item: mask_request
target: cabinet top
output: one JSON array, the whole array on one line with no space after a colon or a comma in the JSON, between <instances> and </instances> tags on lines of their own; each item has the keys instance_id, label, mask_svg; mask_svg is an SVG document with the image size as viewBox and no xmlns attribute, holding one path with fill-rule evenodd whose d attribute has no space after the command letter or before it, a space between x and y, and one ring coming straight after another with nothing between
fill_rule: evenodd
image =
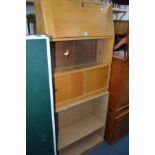
<instances>
[{"instance_id":1,"label":"cabinet top","mask_svg":"<svg viewBox=\"0 0 155 155\"><path fill-rule=\"evenodd\" d=\"M87 1L67 0L35 0L35 9L36 15L37 29L37 33L40 34L47 34L53 41L66 40L88 39L103 38L112 38L114 34L114 28L112 16L112 9L111 5L106 5L94 3L86 2Z\"/></svg>"}]
</instances>

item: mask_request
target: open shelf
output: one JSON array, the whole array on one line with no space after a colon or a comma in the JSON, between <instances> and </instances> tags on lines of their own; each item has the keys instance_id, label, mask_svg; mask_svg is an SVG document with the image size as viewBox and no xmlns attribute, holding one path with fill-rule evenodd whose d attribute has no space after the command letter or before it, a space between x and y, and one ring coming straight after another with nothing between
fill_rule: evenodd
<instances>
[{"instance_id":1,"label":"open shelf","mask_svg":"<svg viewBox=\"0 0 155 155\"><path fill-rule=\"evenodd\" d=\"M67 147L64 149L60 150L59 154L62 155L75 155L79 154L78 155L86 151L90 148L93 147L103 141L103 137L97 133L99 132L97 131L93 133L80 140L73 144L68 147Z\"/></svg>"},{"instance_id":2,"label":"open shelf","mask_svg":"<svg viewBox=\"0 0 155 155\"><path fill-rule=\"evenodd\" d=\"M86 136L99 129L104 126L104 123L98 119L94 116L90 116L87 118L82 119L84 120L80 120L71 124L72 125L69 125L63 128L59 131L59 135L58 142L59 140L58 150L59 150L69 145Z\"/></svg>"},{"instance_id":3,"label":"open shelf","mask_svg":"<svg viewBox=\"0 0 155 155\"><path fill-rule=\"evenodd\" d=\"M91 93L82 97L77 98L69 101L64 104L60 105L56 107L56 112L60 112L64 110L66 110L75 106L82 104L84 102L89 101L96 98L100 97L108 93L107 91L107 87L104 91L103 89L101 93L98 92L98 90L95 94L94 92L93 95Z\"/></svg>"},{"instance_id":4,"label":"open shelf","mask_svg":"<svg viewBox=\"0 0 155 155\"><path fill-rule=\"evenodd\" d=\"M107 92L93 99L82 102L65 110L60 111L57 113L58 121L58 150L61 150L72 144L81 139L87 136L100 129L104 130L105 126L107 110L108 101L108 97L109 93Z\"/></svg>"}]
</instances>

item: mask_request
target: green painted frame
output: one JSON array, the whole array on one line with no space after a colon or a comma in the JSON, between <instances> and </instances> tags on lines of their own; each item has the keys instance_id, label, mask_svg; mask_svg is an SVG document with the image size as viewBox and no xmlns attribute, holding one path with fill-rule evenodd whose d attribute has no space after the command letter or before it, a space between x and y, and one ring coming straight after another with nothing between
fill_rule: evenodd
<instances>
[{"instance_id":1,"label":"green painted frame","mask_svg":"<svg viewBox=\"0 0 155 155\"><path fill-rule=\"evenodd\" d=\"M55 123L54 112L52 78L52 74L51 63L49 38L45 36L41 35L39 36L27 36L26 41L26 154L29 155L57 155L56 148L56 144Z\"/></svg>"}]
</instances>

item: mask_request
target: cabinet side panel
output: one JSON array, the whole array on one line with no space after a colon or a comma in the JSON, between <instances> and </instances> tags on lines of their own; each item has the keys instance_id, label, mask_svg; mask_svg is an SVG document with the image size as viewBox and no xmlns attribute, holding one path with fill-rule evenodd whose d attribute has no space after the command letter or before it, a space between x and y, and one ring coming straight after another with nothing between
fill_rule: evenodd
<instances>
[{"instance_id":1,"label":"cabinet side panel","mask_svg":"<svg viewBox=\"0 0 155 155\"><path fill-rule=\"evenodd\" d=\"M43 34L47 34L51 37L55 36L56 31L55 26L53 11L51 5L52 7L52 1L50 0L39 0L40 2L41 12L36 12L39 19L41 15L44 23L44 27L45 33Z\"/></svg>"},{"instance_id":2,"label":"cabinet side panel","mask_svg":"<svg viewBox=\"0 0 155 155\"><path fill-rule=\"evenodd\" d=\"M120 90L121 88L120 97L120 101L117 105L117 108L122 108L120 107L127 106L129 103L129 66L128 61L124 61L123 63L122 61L122 72L121 81Z\"/></svg>"},{"instance_id":3,"label":"cabinet side panel","mask_svg":"<svg viewBox=\"0 0 155 155\"><path fill-rule=\"evenodd\" d=\"M117 59L113 58L111 70L110 82L109 89L110 93L109 102L109 106L110 110L115 110L116 106L117 105L118 105L121 98L121 83L122 69L121 65L122 67L122 62Z\"/></svg>"},{"instance_id":4,"label":"cabinet side panel","mask_svg":"<svg viewBox=\"0 0 155 155\"><path fill-rule=\"evenodd\" d=\"M41 0L34 0L34 7L35 11L36 23L36 34L45 34L44 22L42 12L40 1Z\"/></svg>"},{"instance_id":5,"label":"cabinet side panel","mask_svg":"<svg viewBox=\"0 0 155 155\"><path fill-rule=\"evenodd\" d=\"M95 111L93 111L96 117L105 123L103 124L107 124L106 123L107 110L108 104L109 94L107 94L103 96L94 100L94 106L93 110Z\"/></svg>"}]
</instances>

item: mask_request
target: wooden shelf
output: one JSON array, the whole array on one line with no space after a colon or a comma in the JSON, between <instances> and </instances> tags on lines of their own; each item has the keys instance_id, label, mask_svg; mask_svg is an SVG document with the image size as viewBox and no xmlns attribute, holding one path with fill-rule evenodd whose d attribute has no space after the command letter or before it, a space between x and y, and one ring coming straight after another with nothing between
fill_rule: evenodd
<instances>
[{"instance_id":1,"label":"wooden shelf","mask_svg":"<svg viewBox=\"0 0 155 155\"><path fill-rule=\"evenodd\" d=\"M70 37L66 38L68 37L64 38L66 37L62 38L52 38L52 36L49 36L51 42L52 41L64 41L68 40L66 41L73 40L79 40L92 39L113 39L113 35L108 35L110 36L101 36L103 37L97 36L95 36L91 37L93 36L86 37L82 36L76 37Z\"/></svg>"},{"instance_id":2,"label":"wooden shelf","mask_svg":"<svg viewBox=\"0 0 155 155\"><path fill-rule=\"evenodd\" d=\"M77 72L91 70L97 68L105 67L110 65L111 64L104 63L100 64L102 63L96 63L92 64L86 64L78 65L74 65L67 67L57 68L55 71L54 76L56 76L54 77L59 76L72 73L76 73Z\"/></svg>"},{"instance_id":3,"label":"wooden shelf","mask_svg":"<svg viewBox=\"0 0 155 155\"><path fill-rule=\"evenodd\" d=\"M60 150L77 141L78 140L79 140L88 135L101 128L104 126L104 123L98 119L94 116L90 116L86 118L85 118L82 120L77 121L67 126L60 129L59 133L58 142L59 142L58 145L58 150Z\"/></svg>"},{"instance_id":4,"label":"wooden shelf","mask_svg":"<svg viewBox=\"0 0 155 155\"><path fill-rule=\"evenodd\" d=\"M105 90L101 90L104 92L100 93L98 92L94 93L94 91L92 96L92 93L89 94L82 97L77 98L72 100L68 102L65 103L67 104L63 104L56 107L56 112L60 112L64 110L66 110L73 107L84 103L85 102L89 101L102 96L110 93L106 91L109 89L107 87Z\"/></svg>"},{"instance_id":5,"label":"wooden shelf","mask_svg":"<svg viewBox=\"0 0 155 155\"><path fill-rule=\"evenodd\" d=\"M94 133L93 133L89 135L81 140L80 140L77 142L64 149L59 152L60 155L75 155L80 154L86 151L90 148L103 141L103 137L99 136L96 132Z\"/></svg>"}]
</instances>

